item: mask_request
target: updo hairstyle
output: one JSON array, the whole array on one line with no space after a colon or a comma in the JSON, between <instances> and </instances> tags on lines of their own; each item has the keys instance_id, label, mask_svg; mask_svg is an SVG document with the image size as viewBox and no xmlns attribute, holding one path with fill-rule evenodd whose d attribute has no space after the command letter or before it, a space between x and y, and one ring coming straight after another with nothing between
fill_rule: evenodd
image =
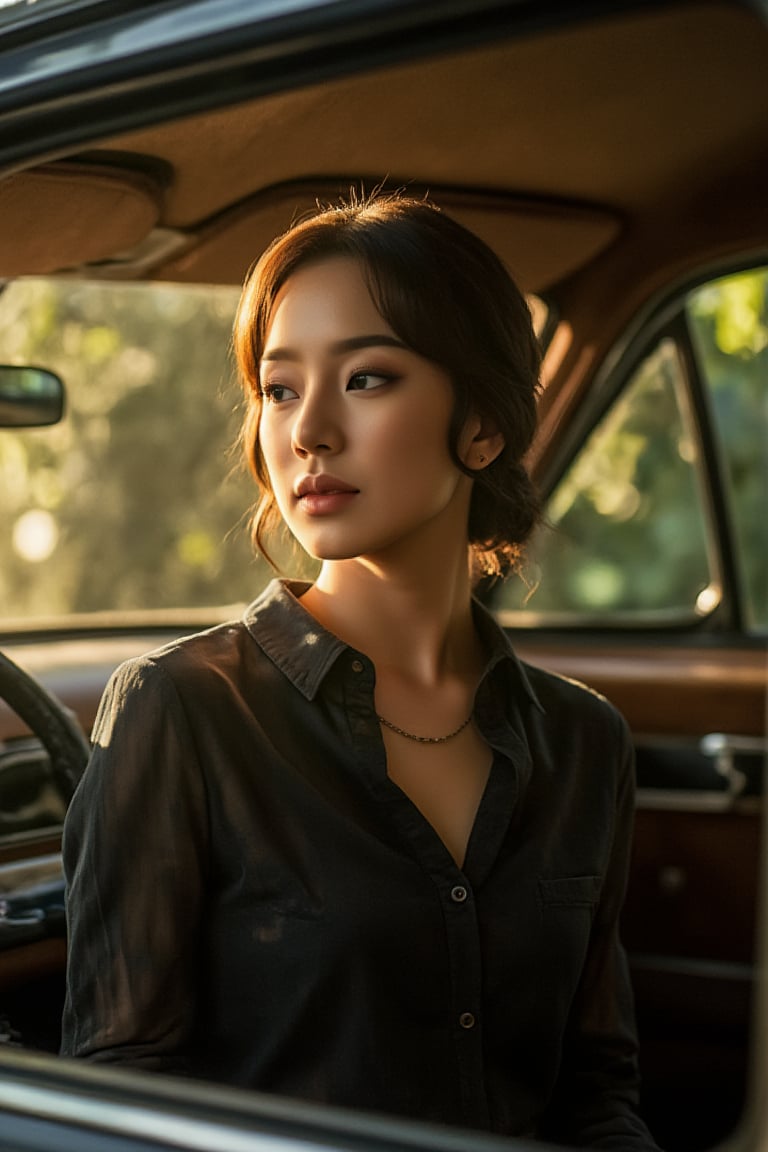
<instances>
[{"instance_id":1,"label":"updo hairstyle","mask_svg":"<svg viewBox=\"0 0 768 1152\"><path fill-rule=\"evenodd\" d=\"M259 444L259 425L262 402L258 375L267 329L276 297L290 276L303 266L338 256L358 260L378 311L397 337L414 351L443 369L452 381L455 398L448 444L456 467L474 479L467 535L477 574L502 575L519 564L523 546L539 519L539 501L522 461L535 433L540 352L526 301L501 261L484 242L429 202L399 194L378 194L323 208L299 222L272 242L247 275L234 326L234 351L247 403L241 438L248 464L260 488L260 497L251 525L255 545L268 560L267 537L281 520ZM457 455L458 436L469 415L487 418L503 436L505 448L490 465L478 470L466 468Z\"/></svg>"}]
</instances>

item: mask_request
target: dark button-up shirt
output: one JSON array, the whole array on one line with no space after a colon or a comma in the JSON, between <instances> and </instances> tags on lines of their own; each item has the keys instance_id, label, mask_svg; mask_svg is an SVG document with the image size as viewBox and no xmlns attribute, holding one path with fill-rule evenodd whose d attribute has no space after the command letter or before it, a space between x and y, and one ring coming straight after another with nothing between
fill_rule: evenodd
<instances>
[{"instance_id":1,"label":"dark button-up shirt","mask_svg":"<svg viewBox=\"0 0 768 1152\"><path fill-rule=\"evenodd\" d=\"M304 587L275 581L238 622L214 628L122 665L109 684L95 725L93 755L68 814L64 843L70 940L63 1053L201 1076L277 1093L512 1134L545 1135L627 1152L654 1147L636 1114L637 1068L630 984L617 926L627 870L633 787L631 746L625 723L605 700L580 686L518 662L503 631L478 604L475 620L489 657L475 700L474 718L494 757L462 869L412 802L389 778L374 702L375 669L369 659L320 627L297 599Z\"/></svg>"}]
</instances>

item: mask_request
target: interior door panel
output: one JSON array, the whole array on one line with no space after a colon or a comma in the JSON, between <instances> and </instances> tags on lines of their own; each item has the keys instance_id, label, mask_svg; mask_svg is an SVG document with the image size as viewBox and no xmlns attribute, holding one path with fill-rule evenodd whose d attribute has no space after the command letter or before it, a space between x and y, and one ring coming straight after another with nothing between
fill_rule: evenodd
<instances>
[{"instance_id":1,"label":"interior door panel","mask_svg":"<svg viewBox=\"0 0 768 1152\"><path fill-rule=\"evenodd\" d=\"M631 960L640 1035L646 1116L660 1143L679 1150L709 1148L734 1130L742 1111L746 1086L751 1017L756 980L755 948L764 793L766 669L765 654L755 649L645 646L613 639L605 645L552 635L542 642L518 634L516 648L525 659L587 683L620 707L634 732L637 756L637 808L628 892L623 919L623 935Z\"/></svg>"}]
</instances>

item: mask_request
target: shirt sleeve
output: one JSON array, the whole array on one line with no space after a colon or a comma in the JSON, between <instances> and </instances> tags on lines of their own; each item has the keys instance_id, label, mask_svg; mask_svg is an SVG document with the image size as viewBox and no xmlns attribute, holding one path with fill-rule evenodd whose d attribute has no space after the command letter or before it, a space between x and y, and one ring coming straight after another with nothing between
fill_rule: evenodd
<instances>
[{"instance_id":1,"label":"shirt sleeve","mask_svg":"<svg viewBox=\"0 0 768 1152\"><path fill-rule=\"evenodd\" d=\"M543 1134L552 1139L609 1152L658 1152L658 1147L639 1114L639 1071L633 995L627 958L619 936L619 918L626 890L634 816L635 773L633 748L629 729L618 713L613 713L619 727L615 818L612 845L601 896L593 923L586 960L565 1033L560 1075Z\"/></svg>"},{"instance_id":2,"label":"shirt sleeve","mask_svg":"<svg viewBox=\"0 0 768 1152\"><path fill-rule=\"evenodd\" d=\"M182 705L173 683L159 665L145 659L123 665L112 678L103 697L94 730L92 756L70 806L64 828L63 855L67 894L68 942L67 989L62 1028L62 1054L183 1073L196 1018L199 942L208 854L208 820L202 776Z\"/></svg>"}]
</instances>

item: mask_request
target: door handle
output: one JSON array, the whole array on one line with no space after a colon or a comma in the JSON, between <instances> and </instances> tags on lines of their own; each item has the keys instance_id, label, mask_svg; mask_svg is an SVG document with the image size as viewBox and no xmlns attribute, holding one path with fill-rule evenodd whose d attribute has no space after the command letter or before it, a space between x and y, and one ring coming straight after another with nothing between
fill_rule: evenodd
<instances>
[{"instance_id":1,"label":"door handle","mask_svg":"<svg viewBox=\"0 0 768 1152\"><path fill-rule=\"evenodd\" d=\"M768 754L768 740L762 737L723 733L709 733L701 738L699 747L702 754L713 759L716 771L726 780L729 798L736 800L744 791L748 782L748 775L737 767L736 761L739 756L758 756Z\"/></svg>"}]
</instances>

